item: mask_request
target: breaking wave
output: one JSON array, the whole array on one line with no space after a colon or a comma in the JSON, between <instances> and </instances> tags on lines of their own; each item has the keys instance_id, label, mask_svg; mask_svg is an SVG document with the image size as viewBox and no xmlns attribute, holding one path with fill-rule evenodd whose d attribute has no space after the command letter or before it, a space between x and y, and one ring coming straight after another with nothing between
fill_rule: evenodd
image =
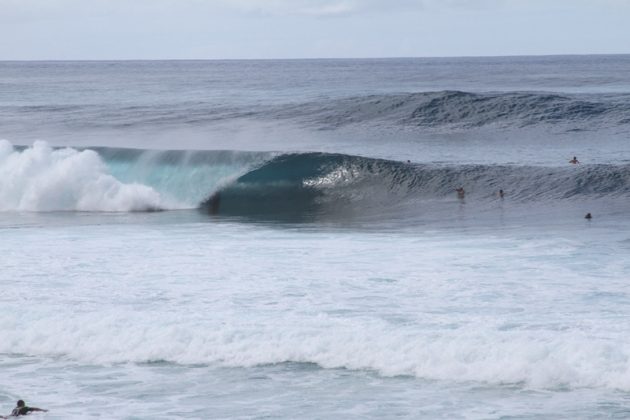
<instances>
[{"instance_id":1,"label":"breaking wave","mask_svg":"<svg viewBox=\"0 0 630 420\"><path fill-rule=\"evenodd\" d=\"M201 205L211 213L241 215L316 214L385 213L399 206L409 205L426 207L428 203L456 201L455 188L464 187L468 202L487 203L496 201L498 190L504 190L512 203L525 203L537 201L578 200L583 198L630 197L630 165L594 165L558 167L513 166L505 165L451 165L417 164L337 154L309 153L282 155L247 173L218 191Z\"/></svg>"},{"instance_id":2,"label":"breaking wave","mask_svg":"<svg viewBox=\"0 0 630 420\"><path fill-rule=\"evenodd\" d=\"M219 152L210 153L99 148L88 150L69 148L53 148L45 142L38 141L31 147L15 147L5 140L0 140L0 211L32 211L37 212L60 211L90 211L113 212L150 211L196 208L203 199L224 182L229 181L262 156L245 153Z\"/></svg>"},{"instance_id":3,"label":"breaking wave","mask_svg":"<svg viewBox=\"0 0 630 420\"><path fill-rule=\"evenodd\" d=\"M210 213L222 215L331 215L384 214L401 206L455 201L454 188L464 187L468 202L485 203L496 201L499 189L504 190L512 203L610 197L624 199L630 197L630 165L568 165L564 167L493 165L461 165L417 164L341 154L313 153L280 154L226 151L162 151L100 148L91 150L55 149L41 141L28 148L14 148L9 142L1 141L0 149L0 211L144 211L199 208Z\"/></svg>"},{"instance_id":4,"label":"breaking wave","mask_svg":"<svg viewBox=\"0 0 630 420\"><path fill-rule=\"evenodd\" d=\"M105 164L97 153L89 150L81 151L70 149L54 150L44 142L36 142L33 146L22 151L16 151L8 141L0 141L0 211L149 211L175 207L175 203L169 202L152 188L136 183L122 183L109 173Z\"/></svg>"}]
</instances>

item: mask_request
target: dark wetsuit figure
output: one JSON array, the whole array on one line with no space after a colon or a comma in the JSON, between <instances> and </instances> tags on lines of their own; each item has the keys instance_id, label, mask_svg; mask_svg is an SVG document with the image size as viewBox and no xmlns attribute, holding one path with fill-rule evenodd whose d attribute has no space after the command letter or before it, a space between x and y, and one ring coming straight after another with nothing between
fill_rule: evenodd
<instances>
[{"instance_id":1,"label":"dark wetsuit figure","mask_svg":"<svg viewBox=\"0 0 630 420\"><path fill-rule=\"evenodd\" d=\"M11 414L11 416L18 416L25 415L34 410L29 407L25 406L21 407L18 407L14 408Z\"/></svg>"},{"instance_id":2,"label":"dark wetsuit figure","mask_svg":"<svg viewBox=\"0 0 630 420\"><path fill-rule=\"evenodd\" d=\"M26 415L31 412L40 411L48 411L46 410L35 407L30 407L26 406L24 401L23 400L19 400L16 407L12 411L11 416L16 416L14 417Z\"/></svg>"}]
</instances>

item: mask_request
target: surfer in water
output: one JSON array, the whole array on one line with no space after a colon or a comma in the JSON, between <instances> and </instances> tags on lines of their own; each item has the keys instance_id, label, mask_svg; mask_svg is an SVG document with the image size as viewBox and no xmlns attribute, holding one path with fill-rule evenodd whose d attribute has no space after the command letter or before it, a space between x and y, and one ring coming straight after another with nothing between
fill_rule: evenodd
<instances>
[{"instance_id":1,"label":"surfer in water","mask_svg":"<svg viewBox=\"0 0 630 420\"><path fill-rule=\"evenodd\" d=\"M578 164L580 163L576 156L574 156L573 159L570 160L569 163L574 164Z\"/></svg>"},{"instance_id":2,"label":"surfer in water","mask_svg":"<svg viewBox=\"0 0 630 420\"><path fill-rule=\"evenodd\" d=\"M16 406L12 411L10 415L12 417L27 415L31 412L46 412L49 410L26 406L24 400L18 400ZM0 418L8 419L9 417L0 416Z\"/></svg>"},{"instance_id":3,"label":"surfer in water","mask_svg":"<svg viewBox=\"0 0 630 420\"><path fill-rule=\"evenodd\" d=\"M499 197L502 199L504 198L504 194L505 195L503 190L501 188L498 193Z\"/></svg>"},{"instance_id":4,"label":"surfer in water","mask_svg":"<svg viewBox=\"0 0 630 420\"><path fill-rule=\"evenodd\" d=\"M208 201L208 207L210 214L215 215L219 213L220 203L221 199L220 194L220 192L216 192Z\"/></svg>"},{"instance_id":5,"label":"surfer in water","mask_svg":"<svg viewBox=\"0 0 630 420\"><path fill-rule=\"evenodd\" d=\"M590 220L592 219L592 216L590 212L585 215L585 219Z\"/></svg>"},{"instance_id":6,"label":"surfer in water","mask_svg":"<svg viewBox=\"0 0 630 420\"><path fill-rule=\"evenodd\" d=\"M463 187L460 187L456 189L457 194L458 198L463 199L465 196L465 191Z\"/></svg>"}]
</instances>

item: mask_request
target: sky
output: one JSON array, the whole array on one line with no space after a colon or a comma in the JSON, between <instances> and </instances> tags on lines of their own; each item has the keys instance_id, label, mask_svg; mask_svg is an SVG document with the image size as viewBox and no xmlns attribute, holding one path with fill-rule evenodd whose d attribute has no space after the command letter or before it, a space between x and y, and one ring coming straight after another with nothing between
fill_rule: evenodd
<instances>
[{"instance_id":1,"label":"sky","mask_svg":"<svg viewBox=\"0 0 630 420\"><path fill-rule=\"evenodd\" d=\"M417 57L630 53L630 0L0 0L0 60L102 60L125 59L223 59Z\"/></svg>"}]
</instances>

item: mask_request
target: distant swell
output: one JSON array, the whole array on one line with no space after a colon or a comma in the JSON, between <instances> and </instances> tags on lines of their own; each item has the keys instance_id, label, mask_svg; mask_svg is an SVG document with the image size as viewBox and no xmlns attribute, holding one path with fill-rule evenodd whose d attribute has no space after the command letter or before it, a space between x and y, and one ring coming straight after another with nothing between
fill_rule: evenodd
<instances>
[{"instance_id":1,"label":"distant swell","mask_svg":"<svg viewBox=\"0 0 630 420\"><path fill-rule=\"evenodd\" d=\"M317 129L330 130L353 124L373 124L383 126L427 128L431 129L472 128L490 125L496 128L516 128L564 124L567 131L591 129L595 127L612 127L630 124L630 94L575 94L522 91L502 92L471 92L448 90L429 92L374 94L301 102L298 98L287 103L273 105L256 103L229 106L200 101L125 106L104 104L94 104L79 106L63 104L54 105L0 106L5 115L5 124L21 124L24 118L34 121L39 117L43 123L75 128L110 128L125 129L135 127L183 127L206 126L241 120L251 120L280 123L291 122Z\"/></svg>"},{"instance_id":2,"label":"distant swell","mask_svg":"<svg viewBox=\"0 0 630 420\"><path fill-rule=\"evenodd\" d=\"M476 93L457 91L428 92L362 96L327 102L315 102L278 110L278 116L297 118L311 123L323 128L334 128L350 124L371 122L383 124L434 128L441 127L457 127L466 128L479 127L492 124L504 127L523 127L544 124L567 124L569 129L588 129L594 124L603 124L612 126L630 123L630 95L566 95L530 92Z\"/></svg>"}]
</instances>

